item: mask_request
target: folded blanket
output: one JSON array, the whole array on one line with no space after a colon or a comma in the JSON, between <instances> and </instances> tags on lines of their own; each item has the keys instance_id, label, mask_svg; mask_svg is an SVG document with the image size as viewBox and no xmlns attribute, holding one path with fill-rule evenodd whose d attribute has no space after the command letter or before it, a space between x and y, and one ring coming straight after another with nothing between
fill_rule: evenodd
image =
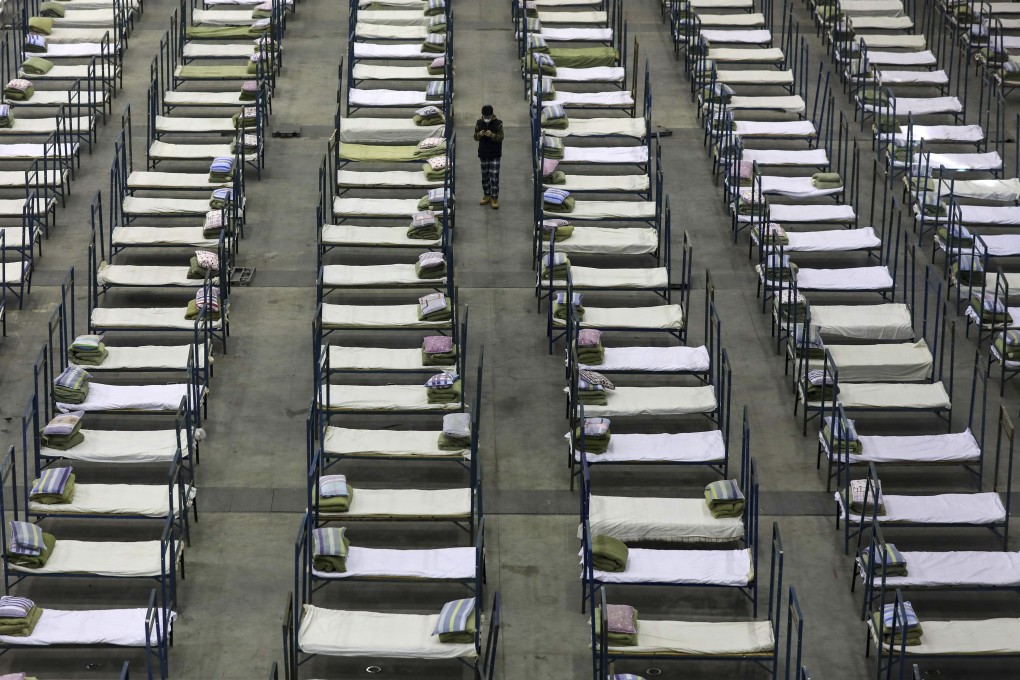
<instances>
[{"instance_id":1,"label":"folded blanket","mask_svg":"<svg viewBox=\"0 0 1020 680\"><path fill-rule=\"evenodd\" d=\"M28 21L30 33L47 36L52 33L54 22L52 18L34 16L36 17L30 17Z\"/></svg>"},{"instance_id":2,"label":"folded blanket","mask_svg":"<svg viewBox=\"0 0 1020 680\"><path fill-rule=\"evenodd\" d=\"M475 618L475 598L467 598L448 602L443 607L440 612L435 626L432 632L432 636L437 636L440 643L461 644L473 644L477 632Z\"/></svg>"},{"instance_id":3,"label":"folded blanket","mask_svg":"<svg viewBox=\"0 0 1020 680\"><path fill-rule=\"evenodd\" d=\"M418 316L419 321L447 321L452 319L452 305L449 299L444 296L440 306L435 305L424 311L419 303Z\"/></svg>"},{"instance_id":4,"label":"folded blanket","mask_svg":"<svg viewBox=\"0 0 1020 680\"><path fill-rule=\"evenodd\" d=\"M443 428L438 439L438 445L441 450L458 450L470 447L471 443L471 421L470 414L464 413L454 413L443 416Z\"/></svg>"},{"instance_id":5,"label":"folded blanket","mask_svg":"<svg viewBox=\"0 0 1020 680\"><path fill-rule=\"evenodd\" d=\"M553 302L553 318L565 321L567 318L569 309L567 304L559 302ZM580 305L574 305L575 317L581 321L584 317L584 308Z\"/></svg>"},{"instance_id":6,"label":"folded blanket","mask_svg":"<svg viewBox=\"0 0 1020 680\"><path fill-rule=\"evenodd\" d=\"M876 482L876 488L871 489L865 505L864 498L868 484L867 480L862 479L850 481L850 496L849 503L847 503L846 492L842 492L843 500L848 505L851 512L861 515L871 512L876 504L876 495L877 497L877 515L884 515L885 511L880 480Z\"/></svg>"},{"instance_id":7,"label":"folded blanket","mask_svg":"<svg viewBox=\"0 0 1020 680\"><path fill-rule=\"evenodd\" d=\"M0 635L20 637L27 637L31 635L42 613L42 609L34 605L25 618L0 618Z\"/></svg>"},{"instance_id":8,"label":"folded blanket","mask_svg":"<svg viewBox=\"0 0 1020 680\"><path fill-rule=\"evenodd\" d=\"M555 279L565 279L570 269L570 261L568 257L561 253L547 254L542 257L541 278L546 279L551 276Z\"/></svg>"},{"instance_id":9,"label":"folded blanket","mask_svg":"<svg viewBox=\"0 0 1020 680\"><path fill-rule=\"evenodd\" d=\"M785 245L789 245L789 238L785 230L778 224L772 222L759 225L758 236L759 240L762 244L774 246Z\"/></svg>"},{"instance_id":10,"label":"folded blanket","mask_svg":"<svg viewBox=\"0 0 1020 680\"><path fill-rule=\"evenodd\" d=\"M582 433L584 441L583 448L586 453L600 454L605 453L611 438L610 425L610 418L585 418L584 423L575 428L574 435L576 441L581 442Z\"/></svg>"},{"instance_id":11,"label":"folded blanket","mask_svg":"<svg viewBox=\"0 0 1020 680\"><path fill-rule=\"evenodd\" d=\"M577 394L578 402L586 406L604 406L608 405L608 398L604 389L578 389Z\"/></svg>"},{"instance_id":12,"label":"folded blanket","mask_svg":"<svg viewBox=\"0 0 1020 680\"><path fill-rule=\"evenodd\" d=\"M431 387L426 387L426 391L427 399L429 404L448 404L457 403L461 401L462 387L460 379L455 379L451 386L439 388Z\"/></svg>"},{"instance_id":13,"label":"folded blanket","mask_svg":"<svg viewBox=\"0 0 1020 680\"><path fill-rule=\"evenodd\" d=\"M573 232L574 228L570 223L565 220L559 219L554 219L550 220L543 220L540 226L542 234L542 240L549 241L555 231L555 242L560 242L565 240L570 237Z\"/></svg>"},{"instance_id":14,"label":"folded blanket","mask_svg":"<svg viewBox=\"0 0 1020 680\"><path fill-rule=\"evenodd\" d=\"M766 257L764 262L761 266L764 274L767 279L774 280L791 280L797 270L796 265L792 264L787 255L770 254Z\"/></svg>"},{"instance_id":15,"label":"folded blanket","mask_svg":"<svg viewBox=\"0 0 1020 680\"><path fill-rule=\"evenodd\" d=\"M263 19L272 17L273 5L273 1L267 1L255 6L252 11L252 19Z\"/></svg>"},{"instance_id":16,"label":"folded blanket","mask_svg":"<svg viewBox=\"0 0 1020 680\"><path fill-rule=\"evenodd\" d=\"M350 485L346 483L346 495L332 495L328 496L320 494L319 488L313 489L314 502L316 503L320 511L337 512L347 512L353 497L354 491ZM333 475L321 478L334 477Z\"/></svg>"},{"instance_id":17,"label":"folded blanket","mask_svg":"<svg viewBox=\"0 0 1020 680\"><path fill-rule=\"evenodd\" d=\"M564 158L564 146L561 138L547 136L543 136L541 141L542 147L542 151L544 158L548 159L561 160Z\"/></svg>"},{"instance_id":18,"label":"folded blanket","mask_svg":"<svg viewBox=\"0 0 1020 680\"><path fill-rule=\"evenodd\" d=\"M34 93L34 86L28 79L17 78L9 81L4 88L3 93L5 98L11 101L25 101L30 100Z\"/></svg>"},{"instance_id":19,"label":"folded blanket","mask_svg":"<svg viewBox=\"0 0 1020 680\"><path fill-rule=\"evenodd\" d=\"M42 435L42 442L46 447L61 451L69 450L85 441L85 436L80 432L76 432L72 434L61 436L54 436Z\"/></svg>"},{"instance_id":20,"label":"folded blanket","mask_svg":"<svg viewBox=\"0 0 1020 680\"><path fill-rule=\"evenodd\" d=\"M876 566L878 573L884 573L884 575L889 577L904 576L908 575L906 560L894 544L882 544L875 547ZM864 551L862 558L865 569L868 568L870 557L870 551Z\"/></svg>"},{"instance_id":21,"label":"folded blanket","mask_svg":"<svg viewBox=\"0 0 1020 680\"><path fill-rule=\"evenodd\" d=\"M415 263L415 274L420 279L441 279L447 276L447 268L446 263L441 261L440 266L425 266L420 262Z\"/></svg>"},{"instance_id":22,"label":"folded blanket","mask_svg":"<svg viewBox=\"0 0 1020 680\"><path fill-rule=\"evenodd\" d=\"M538 72L540 75L552 77L557 75L557 69L555 63L548 54L533 51L527 56L521 59L522 69L528 73L533 73Z\"/></svg>"},{"instance_id":23,"label":"folded blanket","mask_svg":"<svg viewBox=\"0 0 1020 680\"><path fill-rule=\"evenodd\" d=\"M81 411L72 411L67 413L62 413L54 416L46 425L43 429L42 433L44 437L67 437L79 432L81 424L81 419L85 413Z\"/></svg>"},{"instance_id":24,"label":"folded blanket","mask_svg":"<svg viewBox=\"0 0 1020 680\"><path fill-rule=\"evenodd\" d=\"M34 569L44 567L55 546L56 540L54 536L43 531L42 536L45 545L39 555L26 555L8 551L7 556L8 561L12 564L27 568Z\"/></svg>"},{"instance_id":25,"label":"folded blanket","mask_svg":"<svg viewBox=\"0 0 1020 680\"><path fill-rule=\"evenodd\" d=\"M590 348L578 348L577 353L577 358L580 363L588 365L598 365L604 363L605 357L604 349L600 344L599 346Z\"/></svg>"},{"instance_id":26,"label":"folded blanket","mask_svg":"<svg viewBox=\"0 0 1020 680\"><path fill-rule=\"evenodd\" d=\"M424 11L425 16L438 16L446 13L446 5L445 0L428 0L425 4Z\"/></svg>"},{"instance_id":27,"label":"folded blanket","mask_svg":"<svg viewBox=\"0 0 1020 680\"><path fill-rule=\"evenodd\" d=\"M969 307L980 319L982 324L989 325L993 325L1012 324L1012 319L1007 308L1003 302L995 297L995 295L986 293L983 297L973 296L969 303Z\"/></svg>"},{"instance_id":28,"label":"folded blanket","mask_svg":"<svg viewBox=\"0 0 1020 680\"><path fill-rule=\"evenodd\" d=\"M197 257L194 256L190 258L187 279L204 280L209 273L209 270L201 266Z\"/></svg>"},{"instance_id":29,"label":"folded blanket","mask_svg":"<svg viewBox=\"0 0 1020 680\"><path fill-rule=\"evenodd\" d=\"M420 143L412 154L414 159L425 160L437 156L445 156L447 151L446 140L439 138L430 138ZM434 139L440 139L440 141L426 146L422 146Z\"/></svg>"},{"instance_id":30,"label":"folded blanket","mask_svg":"<svg viewBox=\"0 0 1020 680\"><path fill-rule=\"evenodd\" d=\"M569 213L573 211L575 206L575 200L572 196L568 196L562 199L562 202L558 203L550 203L544 200L543 201L543 210L547 212L560 213Z\"/></svg>"},{"instance_id":31,"label":"folded blanket","mask_svg":"<svg viewBox=\"0 0 1020 680\"><path fill-rule=\"evenodd\" d=\"M900 621L901 615L899 608L894 604L883 605L882 611L874 613L872 620L876 630L881 631L884 643L902 644L905 635L905 644L910 645L920 644L923 634L923 630L910 602L903 602L902 607L906 617L906 621ZM895 627L895 636L892 634Z\"/></svg>"},{"instance_id":32,"label":"folded blanket","mask_svg":"<svg viewBox=\"0 0 1020 680\"><path fill-rule=\"evenodd\" d=\"M446 52L446 32L440 33L430 33L422 43L421 47L422 52L439 54Z\"/></svg>"},{"instance_id":33,"label":"folded blanket","mask_svg":"<svg viewBox=\"0 0 1020 680\"><path fill-rule=\"evenodd\" d=\"M833 431L835 434L835 443L836 451L841 453L848 452L852 455L859 455L862 451L862 446L855 429L855 424L853 420L850 420L845 423L841 420L834 420L828 416L823 419L822 434L826 441L831 441Z\"/></svg>"},{"instance_id":34,"label":"folded blanket","mask_svg":"<svg viewBox=\"0 0 1020 680\"><path fill-rule=\"evenodd\" d=\"M941 225L936 228L936 234L949 249L968 248L972 247L974 242L974 238L971 232L965 227L961 225Z\"/></svg>"},{"instance_id":35,"label":"folded blanket","mask_svg":"<svg viewBox=\"0 0 1020 680\"><path fill-rule=\"evenodd\" d=\"M54 66L53 62L41 57L29 57L24 60L21 67L21 71L27 75L44 75L50 71ZM26 51L29 51L26 45Z\"/></svg>"},{"instance_id":36,"label":"folded blanket","mask_svg":"<svg viewBox=\"0 0 1020 680\"><path fill-rule=\"evenodd\" d=\"M48 51L46 38L44 36L36 34L30 34L25 36L24 51L27 53L44 53Z\"/></svg>"},{"instance_id":37,"label":"folded blanket","mask_svg":"<svg viewBox=\"0 0 1020 680\"><path fill-rule=\"evenodd\" d=\"M1020 331L1014 330L1008 330L1003 333L998 333L994 340L994 345L1001 357L1005 357L1008 360L1020 360Z\"/></svg>"},{"instance_id":38,"label":"folded blanket","mask_svg":"<svg viewBox=\"0 0 1020 680\"><path fill-rule=\"evenodd\" d=\"M88 396L90 375L85 371L77 366L68 366L53 381L52 393L55 399L60 402L74 404L83 403Z\"/></svg>"},{"instance_id":39,"label":"folded blanket","mask_svg":"<svg viewBox=\"0 0 1020 680\"><path fill-rule=\"evenodd\" d=\"M252 106L245 106L238 112L232 115L231 118L234 128L251 128L256 126L258 113L256 107Z\"/></svg>"},{"instance_id":40,"label":"folded blanket","mask_svg":"<svg viewBox=\"0 0 1020 680\"><path fill-rule=\"evenodd\" d=\"M736 480L721 480L710 484L705 487L704 494L709 510L714 518L736 518L741 516L745 507L745 499Z\"/></svg>"},{"instance_id":41,"label":"folded blanket","mask_svg":"<svg viewBox=\"0 0 1020 680\"><path fill-rule=\"evenodd\" d=\"M447 30L446 16L438 15L440 16L433 16L427 21L426 28L427 32L431 34L445 34Z\"/></svg>"},{"instance_id":42,"label":"folded blanket","mask_svg":"<svg viewBox=\"0 0 1020 680\"><path fill-rule=\"evenodd\" d=\"M441 124L445 121L445 117L442 111L437 106L426 106L415 111L412 118L415 124L421 126L431 126ZM444 57L439 58L444 60Z\"/></svg>"},{"instance_id":43,"label":"folded blanket","mask_svg":"<svg viewBox=\"0 0 1020 680\"><path fill-rule=\"evenodd\" d=\"M68 350L68 357L71 362L80 365L98 366L108 357L109 352L104 343L100 342L95 349L81 349L71 345Z\"/></svg>"},{"instance_id":44,"label":"folded blanket","mask_svg":"<svg viewBox=\"0 0 1020 680\"><path fill-rule=\"evenodd\" d=\"M75 477L74 473L70 473L62 489L59 493L35 493L35 488L29 495L29 500L41 504L52 505L69 503L73 500L75 489Z\"/></svg>"},{"instance_id":45,"label":"folded blanket","mask_svg":"<svg viewBox=\"0 0 1020 680\"><path fill-rule=\"evenodd\" d=\"M200 312L197 302L194 300L190 300L187 305L185 316L185 320L195 320L199 318ZM218 309L213 309L211 315L211 320L220 320L221 316L221 311Z\"/></svg>"},{"instance_id":46,"label":"folded blanket","mask_svg":"<svg viewBox=\"0 0 1020 680\"><path fill-rule=\"evenodd\" d=\"M40 12L43 17L56 18L63 18L65 15L65 11L64 4L61 2L47 1L40 4Z\"/></svg>"},{"instance_id":47,"label":"folded blanket","mask_svg":"<svg viewBox=\"0 0 1020 680\"><path fill-rule=\"evenodd\" d=\"M812 177L812 184L815 188L822 189L831 189L843 187L843 183L841 177L838 173L815 173Z\"/></svg>"},{"instance_id":48,"label":"folded blanket","mask_svg":"<svg viewBox=\"0 0 1020 680\"><path fill-rule=\"evenodd\" d=\"M443 352L436 352L430 353L424 347L422 350L422 362L424 366L450 366L455 365L458 355L456 346L453 346L449 351Z\"/></svg>"},{"instance_id":49,"label":"folded blanket","mask_svg":"<svg viewBox=\"0 0 1020 680\"><path fill-rule=\"evenodd\" d=\"M606 636L608 644L613 647L626 646L636 646L638 642L637 635L637 621L638 613L635 608L625 605L607 605L607 613L606 617L608 629ZM595 619L596 635L601 637L601 626L602 622L601 607L597 607L594 613Z\"/></svg>"},{"instance_id":50,"label":"folded blanket","mask_svg":"<svg viewBox=\"0 0 1020 680\"><path fill-rule=\"evenodd\" d=\"M316 571L335 573L346 573L346 558L350 543L345 534L346 528L323 527L312 531L312 543L313 567Z\"/></svg>"},{"instance_id":51,"label":"folded blanket","mask_svg":"<svg viewBox=\"0 0 1020 680\"><path fill-rule=\"evenodd\" d=\"M567 129L569 126L569 120L561 104L544 108L541 117L541 123L543 128L558 129ZM563 158L561 153L560 158Z\"/></svg>"},{"instance_id":52,"label":"folded blanket","mask_svg":"<svg viewBox=\"0 0 1020 680\"><path fill-rule=\"evenodd\" d=\"M592 556L592 563L595 569L607 572L625 572L628 556L628 548L625 543L613 537L605 535L595 535L591 540Z\"/></svg>"}]
</instances>

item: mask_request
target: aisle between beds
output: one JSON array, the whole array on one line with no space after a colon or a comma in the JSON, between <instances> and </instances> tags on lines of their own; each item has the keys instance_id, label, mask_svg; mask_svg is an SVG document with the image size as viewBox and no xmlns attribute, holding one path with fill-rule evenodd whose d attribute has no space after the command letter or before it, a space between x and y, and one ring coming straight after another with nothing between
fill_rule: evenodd
<instances>
[{"instance_id":1,"label":"aisle between beds","mask_svg":"<svg viewBox=\"0 0 1020 680\"><path fill-rule=\"evenodd\" d=\"M614 672L618 664L639 660L707 661L752 662L768 671L772 679L778 675L782 612L786 609L786 669L801 666L804 623L795 588L790 587L786 608L782 606L784 553L778 525L773 523L768 615L766 621L758 621L756 616L749 620L703 622L647 619L635 617L634 645L615 644L609 640L609 617L605 587L591 593L591 633L594 679L599 680Z\"/></svg>"}]
</instances>

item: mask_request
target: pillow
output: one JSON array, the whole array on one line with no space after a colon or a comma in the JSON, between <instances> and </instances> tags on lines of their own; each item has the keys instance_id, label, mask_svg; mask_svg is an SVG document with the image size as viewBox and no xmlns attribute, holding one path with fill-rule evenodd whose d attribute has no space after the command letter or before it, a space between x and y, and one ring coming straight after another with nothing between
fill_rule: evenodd
<instances>
[{"instance_id":1,"label":"pillow","mask_svg":"<svg viewBox=\"0 0 1020 680\"><path fill-rule=\"evenodd\" d=\"M535 53L533 56L536 64L540 67L544 66L547 67L551 67L555 68L555 63L551 55L544 53Z\"/></svg>"},{"instance_id":2,"label":"pillow","mask_svg":"<svg viewBox=\"0 0 1020 680\"><path fill-rule=\"evenodd\" d=\"M432 81L427 84L426 95L427 97L432 98L444 96L446 89L446 83L443 81Z\"/></svg>"},{"instance_id":3,"label":"pillow","mask_svg":"<svg viewBox=\"0 0 1020 680\"><path fill-rule=\"evenodd\" d=\"M434 117L432 116L442 115L442 111L438 107L434 106L425 106L415 111L414 114L423 118Z\"/></svg>"},{"instance_id":4,"label":"pillow","mask_svg":"<svg viewBox=\"0 0 1020 680\"><path fill-rule=\"evenodd\" d=\"M220 302L219 295L214 292L208 293L203 289L197 292L195 298L196 305L200 311L208 307L214 314L220 310Z\"/></svg>"},{"instance_id":5,"label":"pillow","mask_svg":"<svg viewBox=\"0 0 1020 680\"><path fill-rule=\"evenodd\" d=\"M551 136L547 135L543 135L541 142L543 148L555 150L562 150L564 146L563 141L561 138Z\"/></svg>"},{"instance_id":6,"label":"pillow","mask_svg":"<svg viewBox=\"0 0 1020 680\"><path fill-rule=\"evenodd\" d=\"M567 116L563 106L559 104L556 104L544 107L543 113L545 118L548 120L554 120L568 117Z\"/></svg>"},{"instance_id":7,"label":"pillow","mask_svg":"<svg viewBox=\"0 0 1020 680\"><path fill-rule=\"evenodd\" d=\"M432 225L436 223L435 214L431 211L420 211L412 214L412 226L417 227L422 227Z\"/></svg>"},{"instance_id":8,"label":"pillow","mask_svg":"<svg viewBox=\"0 0 1020 680\"><path fill-rule=\"evenodd\" d=\"M576 340L578 347L594 347L599 345L602 333L600 330L587 328L580 330Z\"/></svg>"},{"instance_id":9,"label":"pillow","mask_svg":"<svg viewBox=\"0 0 1020 680\"><path fill-rule=\"evenodd\" d=\"M47 48L47 42L44 36L36 34L30 34L25 37L25 45L36 48L36 51L45 52Z\"/></svg>"},{"instance_id":10,"label":"pillow","mask_svg":"<svg viewBox=\"0 0 1020 680\"><path fill-rule=\"evenodd\" d=\"M738 173L740 179L750 179L753 167L753 162L748 160L740 160L738 166Z\"/></svg>"},{"instance_id":11,"label":"pillow","mask_svg":"<svg viewBox=\"0 0 1020 680\"><path fill-rule=\"evenodd\" d=\"M566 292L560 291L555 294L554 303L561 305L566 304L567 301ZM582 293L573 293L570 299L570 304L575 307L580 307L582 300Z\"/></svg>"},{"instance_id":12,"label":"pillow","mask_svg":"<svg viewBox=\"0 0 1020 680\"><path fill-rule=\"evenodd\" d=\"M433 636L466 631L475 608L475 598L467 598L448 602L442 607L436 624L432 632Z\"/></svg>"},{"instance_id":13,"label":"pillow","mask_svg":"<svg viewBox=\"0 0 1020 680\"><path fill-rule=\"evenodd\" d=\"M74 411L63 414L57 415L49 421L43 430L43 435L50 436L66 436L74 433L79 429L81 419L84 415L84 411Z\"/></svg>"},{"instance_id":14,"label":"pillow","mask_svg":"<svg viewBox=\"0 0 1020 680\"><path fill-rule=\"evenodd\" d=\"M548 52L548 46L545 40L542 36L530 33L528 33L526 39L527 47L529 51Z\"/></svg>"},{"instance_id":15,"label":"pillow","mask_svg":"<svg viewBox=\"0 0 1020 680\"><path fill-rule=\"evenodd\" d=\"M579 377L584 380L594 385L600 385L611 390L615 389L615 385L607 377L600 373L593 371L583 369L579 371Z\"/></svg>"},{"instance_id":16,"label":"pillow","mask_svg":"<svg viewBox=\"0 0 1020 680\"><path fill-rule=\"evenodd\" d=\"M609 418L584 418L583 431L585 437L604 437L609 431L611 422Z\"/></svg>"},{"instance_id":17,"label":"pillow","mask_svg":"<svg viewBox=\"0 0 1020 680\"><path fill-rule=\"evenodd\" d=\"M444 46L446 42L446 35L443 33L431 33L425 38L425 43L431 45L440 46Z\"/></svg>"},{"instance_id":18,"label":"pillow","mask_svg":"<svg viewBox=\"0 0 1020 680\"><path fill-rule=\"evenodd\" d=\"M217 253L208 251L200 250L195 252L195 256L201 268L215 272L219 270L219 261Z\"/></svg>"},{"instance_id":19,"label":"pillow","mask_svg":"<svg viewBox=\"0 0 1020 680\"><path fill-rule=\"evenodd\" d=\"M427 380L424 386L431 389L447 389L453 386L459 376L454 372L444 372L432 376Z\"/></svg>"},{"instance_id":20,"label":"pillow","mask_svg":"<svg viewBox=\"0 0 1020 680\"><path fill-rule=\"evenodd\" d=\"M547 219L542 221L541 225L543 229L550 230L557 227L561 227L570 225L570 221L563 219Z\"/></svg>"},{"instance_id":21,"label":"pillow","mask_svg":"<svg viewBox=\"0 0 1020 680\"><path fill-rule=\"evenodd\" d=\"M463 413L444 414L442 432L448 436L466 439L471 436L471 427L470 414Z\"/></svg>"},{"instance_id":22,"label":"pillow","mask_svg":"<svg viewBox=\"0 0 1020 680\"><path fill-rule=\"evenodd\" d=\"M54 385L68 388L77 389L81 383L91 377L85 370L77 366L67 366L53 381Z\"/></svg>"},{"instance_id":23,"label":"pillow","mask_svg":"<svg viewBox=\"0 0 1020 680\"><path fill-rule=\"evenodd\" d=\"M554 159L544 158L542 166L542 176L547 177L551 175L556 170L558 166L560 161L558 159Z\"/></svg>"},{"instance_id":24,"label":"pillow","mask_svg":"<svg viewBox=\"0 0 1020 680\"><path fill-rule=\"evenodd\" d=\"M445 55L433 59L428 68L437 69L445 68L446 61Z\"/></svg>"},{"instance_id":25,"label":"pillow","mask_svg":"<svg viewBox=\"0 0 1020 680\"><path fill-rule=\"evenodd\" d=\"M25 618L28 614L35 606L34 601L28 598L11 596L0 597L0 618Z\"/></svg>"},{"instance_id":26,"label":"pillow","mask_svg":"<svg viewBox=\"0 0 1020 680\"><path fill-rule=\"evenodd\" d=\"M543 194L543 201L545 202L559 205L567 198L570 196L570 192L559 189L552 188L550 189L546 189Z\"/></svg>"},{"instance_id":27,"label":"pillow","mask_svg":"<svg viewBox=\"0 0 1020 680\"><path fill-rule=\"evenodd\" d=\"M318 488L318 494L320 498L341 497L349 495L349 488L344 475L325 475L320 478Z\"/></svg>"},{"instance_id":28,"label":"pillow","mask_svg":"<svg viewBox=\"0 0 1020 680\"><path fill-rule=\"evenodd\" d=\"M419 266L423 269L437 268L443 266L445 262L443 255L437 252L427 252L420 255L418 261Z\"/></svg>"},{"instance_id":29,"label":"pillow","mask_svg":"<svg viewBox=\"0 0 1020 680\"><path fill-rule=\"evenodd\" d=\"M45 547L41 528L31 523L12 520L9 524L10 530L10 538L8 552L20 555L27 555L38 556ZM0 602L0 608L2 608L2 602Z\"/></svg>"},{"instance_id":30,"label":"pillow","mask_svg":"<svg viewBox=\"0 0 1020 680\"><path fill-rule=\"evenodd\" d=\"M33 87L33 83L27 79L21 78L16 78L9 81L6 86L5 89L15 90L24 92Z\"/></svg>"},{"instance_id":31,"label":"pillow","mask_svg":"<svg viewBox=\"0 0 1020 680\"><path fill-rule=\"evenodd\" d=\"M422 297L418 301L420 310L423 316L429 314L445 309L446 304L446 297L444 293L433 293Z\"/></svg>"},{"instance_id":32,"label":"pillow","mask_svg":"<svg viewBox=\"0 0 1020 680\"><path fill-rule=\"evenodd\" d=\"M724 501L729 500L738 500L745 499L736 480L729 479L712 482L705 487L705 495L707 499Z\"/></svg>"},{"instance_id":33,"label":"pillow","mask_svg":"<svg viewBox=\"0 0 1020 680\"><path fill-rule=\"evenodd\" d=\"M71 343L70 347L74 349L88 352L89 351L97 351L104 337L100 335L80 335Z\"/></svg>"},{"instance_id":34,"label":"pillow","mask_svg":"<svg viewBox=\"0 0 1020 680\"><path fill-rule=\"evenodd\" d=\"M320 556L331 556L346 557L349 545L349 541L345 537L346 528L326 527L312 530L312 549L313 555Z\"/></svg>"},{"instance_id":35,"label":"pillow","mask_svg":"<svg viewBox=\"0 0 1020 680\"><path fill-rule=\"evenodd\" d=\"M537 93L540 89L543 95L553 94L556 91L551 77L532 77L532 91Z\"/></svg>"},{"instance_id":36,"label":"pillow","mask_svg":"<svg viewBox=\"0 0 1020 680\"><path fill-rule=\"evenodd\" d=\"M210 211L206 213L203 230L223 229L223 216L222 211Z\"/></svg>"},{"instance_id":37,"label":"pillow","mask_svg":"<svg viewBox=\"0 0 1020 680\"><path fill-rule=\"evenodd\" d=\"M610 605L606 604L606 617L608 632L632 635L637 633L635 622L637 616L637 612L634 607L627 605Z\"/></svg>"},{"instance_id":38,"label":"pillow","mask_svg":"<svg viewBox=\"0 0 1020 680\"><path fill-rule=\"evenodd\" d=\"M62 467L53 467L47 468L41 472L39 478L35 480L30 491L30 496L39 495L57 495L62 494L72 472L72 468L68 466Z\"/></svg>"},{"instance_id":39,"label":"pillow","mask_svg":"<svg viewBox=\"0 0 1020 680\"><path fill-rule=\"evenodd\" d=\"M232 189L228 188L220 188L214 190L211 195L211 200L218 201L224 203L228 203L232 200L233 194Z\"/></svg>"},{"instance_id":40,"label":"pillow","mask_svg":"<svg viewBox=\"0 0 1020 680\"><path fill-rule=\"evenodd\" d=\"M444 204L451 200L452 196L447 188L434 188L429 190L427 196L430 203L435 204Z\"/></svg>"},{"instance_id":41,"label":"pillow","mask_svg":"<svg viewBox=\"0 0 1020 680\"><path fill-rule=\"evenodd\" d=\"M427 354L446 354L452 352L454 348L453 338L446 336L426 336L423 341L423 351Z\"/></svg>"},{"instance_id":42,"label":"pillow","mask_svg":"<svg viewBox=\"0 0 1020 680\"><path fill-rule=\"evenodd\" d=\"M417 148L423 150L435 148L439 147L445 143L445 139L441 137L429 137L418 143Z\"/></svg>"},{"instance_id":43,"label":"pillow","mask_svg":"<svg viewBox=\"0 0 1020 680\"><path fill-rule=\"evenodd\" d=\"M251 25L251 28L258 29L264 28L268 28L271 24L271 18L264 18L253 22Z\"/></svg>"},{"instance_id":44,"label":"pillow","mask_svg":"<svg viewBox=\"0 0 1020 680\"><path fill-rule=\"evenodd\" d=\"M444 154L444 156L435 156L430 158L426 161L432 170L442 170L446 169L447 165L447 158Z\"/></svg>"}]
</instances>

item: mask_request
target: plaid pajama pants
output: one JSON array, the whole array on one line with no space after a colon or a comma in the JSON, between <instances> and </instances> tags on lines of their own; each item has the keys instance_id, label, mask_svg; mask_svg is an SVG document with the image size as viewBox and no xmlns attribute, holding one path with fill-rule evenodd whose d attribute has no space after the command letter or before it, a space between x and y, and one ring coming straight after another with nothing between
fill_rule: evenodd
<instances>
[{"instance_id":1,"label":"plaid pajama pants","mask_svg":"<svg viewBox=\"0 0 1020 680\"><path fill-rule=\"evenodd\" d=\"M495 158L484 158L480 159L483 194L494 198L498 198L499 188L500 157Z\"/></svg>"}]
</instances>

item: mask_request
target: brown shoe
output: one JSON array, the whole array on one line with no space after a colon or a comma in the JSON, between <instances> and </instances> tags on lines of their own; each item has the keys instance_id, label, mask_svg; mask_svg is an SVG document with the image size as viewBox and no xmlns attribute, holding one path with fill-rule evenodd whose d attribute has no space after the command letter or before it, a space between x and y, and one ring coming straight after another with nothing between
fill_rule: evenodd
<instances>
[{"instance_id":1,"label":"brown shoe","mask_svg":"<svg viewBox=\"0 0 1020 680\"><path fill-rule=\"evenodd\" d=\"M479 205L484 205L488 204L492 202L492 198L490 196L486 195L479 201Z\"/></svg>"},{"instance_id":2,"label":"brown shoe","mask_svg":"<svg viewBox=\"0 0 1020 680\"><path fill-rule=\"evenodd\" d=\"M499 205L498 200L499 199L493 198L491 200L491 205L493 209L499 209Z\"/></svg>"}]
</instances>

